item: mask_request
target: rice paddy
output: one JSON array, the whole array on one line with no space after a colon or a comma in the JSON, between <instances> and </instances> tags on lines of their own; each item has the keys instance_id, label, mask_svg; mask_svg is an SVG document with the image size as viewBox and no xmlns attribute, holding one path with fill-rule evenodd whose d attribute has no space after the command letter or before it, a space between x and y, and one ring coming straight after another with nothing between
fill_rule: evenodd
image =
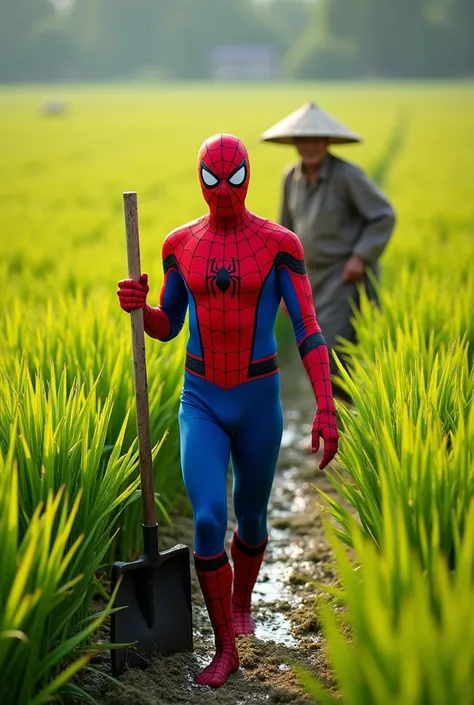
<instances>
[{"instance_id":1,"label":"rice paddy","mask_svg":"<svg viewBox=\"0 0 474 705\"><path fill-rule=\"evenodd\" d=\"M203 139L217 132L237 133L249 150L252 173L247 206L261 215L278 218L282 170L295 156L290 148L259 143L260 132L310 98L365 137L362 145L335 148L336 153L361 165L386 191L397 211L397 230L383 258L382 311L375 310L365 301L357 318L359 345L351 353L350 374L343 377L355 400L355 409L340 409L344 423L339 462L327 475L338 494L320 496L331 518L326 533L337 558L341 581L318 611L336 687L329 690L313 671L300 674L309 695L319 702L332 702L336 692L350 705L442 705L449 702L471 705L474 688L474 623L471 606L474 587L474 198L474 88L467 84L352 84L241 86L56 86L53 93L68 104L65 115L45 118L39 108L53 88L5 88L0 91L1 174L0 310L0 683L4 705L40 704L57 694L87 702L74 677L104 645L94 646L95 631L109 616L108 567L116 551L125 560L140 553L141 532L129 319L116 303L116 282L127 274L121 192L138 191L143 271L149 272L150 302L157 301L162 278L161 243L171 229L205 212L196 174L196 154ZM147 339L147 361L159 520L170 523L177 512L189 515L180 474L177 417L186 335L164 345ZM284 319L277 324L283 350L293 343ZM95 620L86 619L98 594L105 601ZM346 544L361 570L346 561Z\"/></svg>"}]
</instances>

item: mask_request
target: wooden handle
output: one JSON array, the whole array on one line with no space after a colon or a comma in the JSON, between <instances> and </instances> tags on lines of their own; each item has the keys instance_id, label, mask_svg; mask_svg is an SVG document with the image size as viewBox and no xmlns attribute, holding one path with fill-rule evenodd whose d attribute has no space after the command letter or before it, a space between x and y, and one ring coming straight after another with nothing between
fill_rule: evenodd
<instances>
[{"instance_id":1,"label":"wooden handle","mask_svg":"<svg viewBox=\"0 0 474 705\"><path fill-rule=\"evenodd\" d=\"M137 428L143 513L143 522L145 526L156 526L155 504L152 461L146 364L143 309L131 310L132 350L133 354ZM137 199L137 192L123 192L128 268L128 276L138 282L141 276Z\"/></svg>"}]
</instances>

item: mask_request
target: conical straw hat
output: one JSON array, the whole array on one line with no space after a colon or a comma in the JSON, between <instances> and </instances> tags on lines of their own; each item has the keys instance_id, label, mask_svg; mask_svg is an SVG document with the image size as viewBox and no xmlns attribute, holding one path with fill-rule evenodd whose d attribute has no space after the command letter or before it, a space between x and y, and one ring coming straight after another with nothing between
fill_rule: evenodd
<instances>
[{"instance_id":1,"label":"conical straw hat","mask_svg":"<svg viewBox=\"0 0 474 705\"><path fill-rule=\"evenodd\" d=\"M361 138L320 108L313 101L304 105L265 131L261 136L262 141L286 144L293 144L296 137L327 137L330 143L335 144L362 142Z\"/></svg>"}]
</instances>

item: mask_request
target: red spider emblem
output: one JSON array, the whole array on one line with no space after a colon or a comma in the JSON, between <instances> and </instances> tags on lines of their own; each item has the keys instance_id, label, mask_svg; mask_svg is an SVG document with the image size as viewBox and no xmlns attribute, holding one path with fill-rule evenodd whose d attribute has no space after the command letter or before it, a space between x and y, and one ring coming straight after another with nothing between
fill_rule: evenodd
<instances>
[{"instance_id":1,"label":"red spider emblem","mask_svg":"<svg viewBox=\"0 0 474 705\"><path fill-rule=\"evenodd\" d=\"M224 262L220 268L216 257L210 263L209 270L211 273L206 278L207 282L208 294L210 288L214 297L217 296L215 289L215 285L223 294L232 286L231 298L233 298L238 288L240 279L237 273L237 265L234 257L232 256L229 267L224 266Z\"/></svg>"}]
</instances>

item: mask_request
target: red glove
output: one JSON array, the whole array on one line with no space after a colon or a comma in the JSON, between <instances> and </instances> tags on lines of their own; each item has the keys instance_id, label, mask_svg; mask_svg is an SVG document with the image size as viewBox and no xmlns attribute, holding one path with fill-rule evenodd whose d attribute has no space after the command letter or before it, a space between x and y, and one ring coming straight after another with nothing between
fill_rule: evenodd
<instances>
[{"instance_id":1,"label":"red glove","mask_svg":"<svg viewBox=\"0 0 474 705\"><path fill-rule=\"evenodd\" d=\"M140 283L132 279L125 279L118 282L119 288L117 292L121 308L128 312L137 309L146 307L146 298L149 291L148 278L147 273L142 273L140 279Z\"/></svg>"},{"instance_id":2,"label":"red glove","mask_svg":"<svg viewBox=\"0 0 474 705\"><path fill-rule=\"evenodd\" d=\"M337 453L339 435L334 411L330 410L318 410L315 415L312 428L312 450L314 454L319 450L320 440L322 436L324 443L324 451L322 459L319 465L320 470L325 468Z\"/></svg>"}]
</instances>

